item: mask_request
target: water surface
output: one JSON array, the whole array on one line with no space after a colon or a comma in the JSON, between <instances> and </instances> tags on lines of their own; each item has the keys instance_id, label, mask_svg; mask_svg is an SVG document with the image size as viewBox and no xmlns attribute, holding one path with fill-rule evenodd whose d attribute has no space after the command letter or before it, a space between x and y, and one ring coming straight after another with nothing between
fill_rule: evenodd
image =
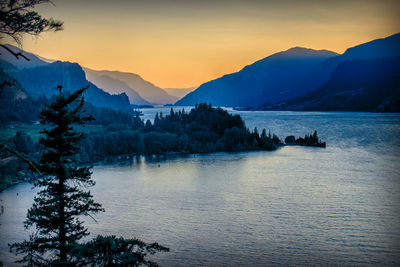
<instances>
[{"instance_id":1,"label":"water surface","mask_svg":"<svg viewBox=\"0 0 400 267\"><path fill-rule=\"evenodd\" d=\"M140 157L128 162L94 168L93 179L98 183L92 190L96 199L103 204L106 212L97 216L97 223L90 219L85 220L91 234L112 234L128 237L138 237L149 242L156 241L171 248L169 253L161 253L152 258L164 266L189 266L220 265L243 266L287 265L400 265L400 226L399 222L400 172L398 163L400 158L400 116L396 114L292 112L233 112L242 116L249 127L265 128L281 137L290 134L298 136L318 130L320 137L327 142L327 148L287 147L271 152L227 153L217 153L168 158L158 157L147 159ZM0 218L0 258L5 262L12 261L12 255L7 252L7 243L24 239L27 235L22 225L27 208L31 205L34 193L29 184L20 184L0 193L1 205L5 206L5 213ZM169 108L162 108L157 111L168 112Z\"/></svg>"}]
</instances>

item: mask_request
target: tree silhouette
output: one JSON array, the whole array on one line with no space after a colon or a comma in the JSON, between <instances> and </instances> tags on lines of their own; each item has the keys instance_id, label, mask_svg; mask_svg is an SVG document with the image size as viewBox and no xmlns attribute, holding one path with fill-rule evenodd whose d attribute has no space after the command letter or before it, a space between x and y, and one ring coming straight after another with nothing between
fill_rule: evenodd
<instances>
[{"instance_id":1,"label":"tree silhouette","mask_svg":"<svg viewBox=\"0 0 400 267\"><path fill-rule=\"evenodd\" d=\"M7 36L11 37L14 41L20 45L24 34L27 34L36 36L45 31L58 31L63 29L63 22L52 18L44 18L36 12L32 10L36 5L46 3L51 3L51 0L0 0L0 40ZM14 54L18 58L19 55Z\"/></svg>"},{"instance_id":2,"label":"tree silhouette","mask_svg":"<svg viewBox=\"0 0 400 267\"><path fill-rule=\"evenodd\" d=\"M151 255L157 252L164 251L169 251L169 248L161 246L157 243L146 244L146 243L138 239L130 239L118 238L115 236L97 236L96 238L82 245L77 245L74 249L74 263L78 266L105 266L109 267L116 266L139 266L143 265L154 266L158 266L157 263L147 260L146 256L150 254Z\"/></svg>"},{"instance_id":3,"label":"tree silhouette","mask_svg":"<svg viewBox=\"0 0 400 267\"><path fill-rule=\"evenodd\" d=\"M53 103L47 106L40 114L41 124L50 124L53 128L41 130L46 137L39 139L46 149L38 163L34 163L40 171L42 175L33 185L42 189L34 199L34 203L28 211L25 228L36 226L36 234L32 235L28 241L11 245L11 249L15 249L17 253L28 254L20 261L38 264L51 264L64 265L70 262L72 248L80 239L88 234L80 218L103 210L100 205L94 201L90 191L85 191L81 188L91 187L95 184L91 177L90 167L79 167L76 156L80 149L79 143L84 136L82 133L74 131L73 124L82 124L94 118L81 115L84 102L82 95L87 88L83 88L69 95L62 93L62 86L58 86L59 94Z\"/></svg>"},{"instance_id":4,"label":"tree silhouette","mask_svg":"<svg viewBox=\"0 0 400 267\"><path fill-rule=\"evenodd\" d=\"M95 182L91 178L91 167L79 167L80 141L84 138L84 134L74 130L73 126L77 124L84 124L94 117L82 115L84 102L83 93L88 87L82 88L71 94L64 94L62 87L58 86L59 94L52 103L42 110L40 116L42 124L49 124L53 128L46 128L41 131L45 136L38 141L46 148L39 162L33 162L4 146L3 148L16 155L29 164L34 171L40 175L39 179L34 182L34 186L41 189L35 198L32 206L28 211L25 227L29 228L34 226L35 230L28 240L10 245L10 249L18 254L24 254L24 257L17 263L26 263L30 266L132 266L146 265L155 266L158 265L145 257L160 251L169 251L169 249L155 243L149 244L137 239L126 239L113 236L98 236L94 239L85 243L78 243L81 239L89 234L81 219L84 216L90 216L103 210L100 204L95 202L90 192L83 189L94 186ZM19 147L28 142L20 132L14 140Z\"/></svg>"},{"instance_id":5,"label":"tree silhouette","mask_svg":"<svg viewBox=\"0 0 400 267\"><path fill-rule=\"evenodd\" d=\"M22 38L24 34L36 36L45 31L58 31L63 30L63 22L52 18L47 19L42 17L36 12L32 10L36 5L46 3L51 3L51 0L0 0L0 42L7 36L10 37L20 46L22 45ZM21 57L28 61L31 60L20 52L15 52L13 51L5 45L0 43L0 46L18 59ZM13 86L14 82L6 81L0 84L0 89L4 88L6 85Z\"/></svg>"}]
</instances>

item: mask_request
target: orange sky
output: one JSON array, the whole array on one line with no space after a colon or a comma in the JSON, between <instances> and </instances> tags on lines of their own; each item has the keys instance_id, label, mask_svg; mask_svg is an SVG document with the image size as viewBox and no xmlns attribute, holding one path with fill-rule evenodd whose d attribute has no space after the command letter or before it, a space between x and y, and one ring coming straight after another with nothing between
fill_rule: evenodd
<instances>
[{"instance_id":1,"label":"orange sky","mask_svg":"<svg viewBox=\"0 0 400 267\"><path fill-rule=\"evenodd\" d=\"M258 0L237 1L219 0L185 0L168 1L164 0L132 1L126 0L103 1L99 0L53 0L55 6L48 4L39 6L36 10L44 16L64 20L66 30L55 33L46 33L37 38L25 37L22 48L48 58L77 62L84 66L95 69L119 70L136 73L160 87L168 88L192 87L225 74L240 70L244 66L271 54L295 46L302 46L317 49L328 49L342 54L346 48L367 41L400 32L400 5L398 0L333 0L329 1L313 0L262 1Z\"/></svg>"}]
</instances>

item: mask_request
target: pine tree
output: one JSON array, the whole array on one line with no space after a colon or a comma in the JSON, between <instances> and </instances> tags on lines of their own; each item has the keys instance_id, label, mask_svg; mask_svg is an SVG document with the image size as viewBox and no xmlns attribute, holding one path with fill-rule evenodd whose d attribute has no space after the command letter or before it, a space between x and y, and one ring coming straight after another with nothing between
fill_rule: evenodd
<instances>
[{"instance_id":1,"label":"pine tree","mask_svg":"<svg viewBox=\"0 0 400 267\"><path fill-rule=\"evenodd\" d=\"M21 44L23 35L26 34L36 36L45 31L58 31L63 29L63 22L51 18L47 19L43 17L33 10L34 7L40 4L52 2L49 0L0 0L0 40L7 36L11 37L19 44ZM0 45L14 55L18 59L20 55L26 59L28 59L20 53L14 53L5 46L1 44Z\"/></svg>"},{"instance_id":2,"label":"pine tree","mask_svg":"<svg viewBox=\"0 0 400 267\"><path fill-rule=\"evenodd\" d=\"M263 128L261 135L262 138L266 137L266 130L267 129Z\"/></svg>"},{"instance_id":3,"label":"pine tree","mask_svg":"<svg viewBox=\"0 0 400 267\"><path fill-rule=\"evenodd\" d=\"M71 94L62 93L62 87L58 86L59 93L52 104L46 106L40 115L42 124L48 124L53 127L43 129L41 133L46 135L38 141L46 148L39 162L34 164L42 175L33 185L41 189L35 198L32 206L28 211L25 228L36 227L36 233L31 236L29 240L11 245L16 252L27 255L21 261L26 262L30 265L60 265L64 266L70 264L71 254L72 249L81 238L89 234L81 221L82 216L87 216L102 211L101 205L95 202L90 192L82 189L96 184L91 178L91 167L78 167L77 154L80 150L79 143L85 135L74 130L73 125L82 124L94 118L90 116L82 116L84 100L82 95L87 88L83 88Z\"/></svg>"},{"instance_id":4,"label":"pine tree","mask_svg":"<svg viewBox=\"0 0 400 267\"><path fill-rule=\"evenodd\" d=\"M75 254L74 263L78 266L123 266L127 267L134 266L158 266L158 264L145 258L149 255L153 255L157 252L165 252L169 251L169 248L162 246L157 243L148 244L138 239L126 239L121 237L117 238L116 236L97 236L97 237L81 245L77 245L74 250L74 256Z\"/></svg>"}]
</instances>

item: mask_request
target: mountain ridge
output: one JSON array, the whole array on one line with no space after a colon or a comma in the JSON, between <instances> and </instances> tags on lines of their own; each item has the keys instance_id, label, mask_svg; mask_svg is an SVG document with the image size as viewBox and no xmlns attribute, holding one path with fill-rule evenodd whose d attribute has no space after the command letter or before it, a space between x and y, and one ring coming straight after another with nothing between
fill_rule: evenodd
<instances>
[{"instance_id":1,"label":"mountain ridge","mask_svg":"<svg viewBox=\"0 0 400 267\"><path fill-rule=\"evenodd\" d=\"M118 71L102 70L95 70L88 68L84 68L85 72L95 75L99 76L103 75L107 76L116 80L122 81L135 91L145 100L153 104L170 104L176 102L178 98L170 95L165 91L163 89L144 79L138 74L134 73Z\"/></svg>"},{"instance_id":2,"label":"mountain ridge","mask_svg":"<svg viewBox=\"0 0 400 267\"><path fill-rule=\"evenodd\" d=\"M124 92L129 96L131 101L135 104L145 105L153 103L156 104L168 104L176 102L179 98L168 94L162 89L156 86L152 83L143 79L139 74L117 71L110 71L106 70L98 71L83 67L85 73L89 71L96 72L102 72L110 78L108 79L114 79L113 83L118 84L116 90L109 88L104 88L104 90L110 93L120 93ZM5 45L14 52L20 52L30 59L29 61L22 58L18 59L13 55L0 46L0 58L14 65L20 70L43 66L56 62L57 60L47 59L33 53L28 52L10 44ZM135 88L129 85L125 90L120 90L119 86L123 83L128 84L126 83L133 82ZM87 79L94 84L97 84L99 88L103 89L100 82L92 77L94 79ZM114 77L115 75L120 76L129 76L128 81ZM146 99L137 91L141 91L143 94L151 100ZM119 79L119 82L114 81ZM135 89L139 88L139 90Z\"/></svg>"},{"instance_id":3,"label":"mountain ridge","mask_svg":"<svg viewBox=\"0 0 400 267\"><path fill-rule=\"evenodd\" d=\"M138 105L150 105L151 103L142 98L139 93L138 93L133 89L129 87L126 83L120 80L114 79L108 75L99 74L92 70L87 68L82 68L85 72L87 80L91 81L92 83L106 91L110 93L115 94L125 93L128 97L131 104Z\"/></svg>"},{"instance_id":4,"label":"mountain ridge","mask_svg":"<svg viewBox=\"0 0 400 267\"><path fill-rule=\"evenodd\" d=\"M387 57L400 56L400 32L383 38L377 39L348 48L344 53L340 55L327 50L314 50L309 48L295 47L268 56L251 64L246 66L237 72L224 75L219 78L204 83L196 90L190 93L177 102L176 105L188 105L203 102L210 103L214 105L240 107L253 107L253 108L266 106L304 95L323 86L329 79L332 73L339 64L349 59L362 58L366 59L371 58L382 58ZM315 54L314 64L306 64L298 59L305 58L312 59ZM323 60L318 61L318 57ZM241 91L247 91L243 94Z\"/></svg>"},{"instance_id":5,"label":"mountain ridge","mask_svg":"<svg viewBox=\"0 0 400 267\"><path fill-rule=\"evenodd\" d=\"M339 64L332 74L329 80L321 87L305 95L271 105L267 105L257 108L257 110L265 110L318 111L367 111L390 112L400 112L400 57L390 57L388 58L350 59Z\"/></svg>"},{"instance_id":6,"label":"mountain ridge","mask_svg":"<svg viewBox=\"0 0 400 267\"><path fill-rule=\"evenodd\" d=\"M338 55L334 52L323 50L316 50L308 48L295 47L268 56L244 67L238 72L227 74L221 77L207 82L203 84L197 89L187 95L176 103L176 105L192 105L198 102L206 102L214 105L229 106L250 106L264 103L262 95L267 94L270 98L278 100L287 96L292 90L290 86L293 80L299 79L304 71L331 57ZM316 88L319 84L314 85L311 81L312 86Z\"/></svg>"},{"instance_id":7,"label":"mountain ridge","mask_svg":"<svg viewBox=\"0 0 400 267\"><path fill-rule=\"evenodd\" d=\"M84 94L86 100L95 106L109 108L116 110L120 110L131 113L130 103L126 94L112 95L102 90L93 84L86 80L85 74L78 63L65 62L57 61L52 63L38 64L34 64L34 66L24 67L27 65L15 65L4 60L4 56L0 58L2 69L8 75L17 81L24 89L28 95L34 99L38 99L43 95L50 97L56 93L56 90L52 90L59 85L62 85L66 91L73 91L86 86L90 86ZM31 54L27 54L24 54L31 57Z\"/></svg>"}]
</instances>

